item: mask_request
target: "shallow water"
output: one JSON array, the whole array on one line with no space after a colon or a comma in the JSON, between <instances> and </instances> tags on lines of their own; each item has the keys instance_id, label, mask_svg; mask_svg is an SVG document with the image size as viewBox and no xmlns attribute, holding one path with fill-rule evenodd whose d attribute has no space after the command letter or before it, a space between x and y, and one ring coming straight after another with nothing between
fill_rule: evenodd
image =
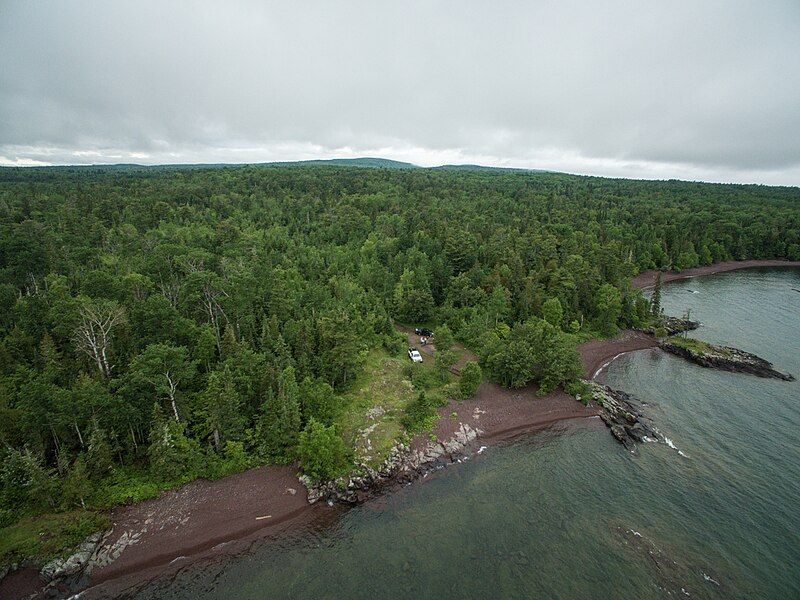
<instances>
[{"instance_id":1,"label":"shallow water","mask_svg":"<svg viewBox=\"0 0 800 600\"><path fill-rule=\"evenodd\" d=\"M647 443L636 456L627 453L595 418L492 447L470 461L448 467L442 473L344 513L333 525L256 542L246 553L186 567L174 580L153 582L136 593L141 598L499 598L643 598L666 597L729 598L800 598L800 382L789 383L709 370L649 349L620 357L604 370L599 379L636 395L674 446ZM778 369L800 375L800 292L800 269L742 271L672 283L664 287L663 303L667 314L681 314L687 309L705 325L693 335L709 341L733 345L768 358Z\"/></svg>"}]
</instances>

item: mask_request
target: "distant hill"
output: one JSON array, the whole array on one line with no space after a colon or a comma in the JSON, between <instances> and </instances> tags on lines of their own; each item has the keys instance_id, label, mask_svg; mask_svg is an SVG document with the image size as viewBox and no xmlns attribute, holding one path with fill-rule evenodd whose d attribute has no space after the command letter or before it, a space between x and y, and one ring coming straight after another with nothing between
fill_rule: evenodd
<instances>
[{"instance_id":1,"label":"distant hill","mask_svg":"<svg viewBox=\"0 0 800 600\"><path fill-rule=\"evenodd\" d=\"M498 167L470 164L452 164L429 167L423 167L411 163L375 157L361 157L354 158L316 159L296 161L281 161L261 163L211 163L151 165L129 164L60 165L44 167L6 167L0 166L0 170L31 169L37 169L96 171L180 170L215 169L249 166L302 167L309 166L327 166L381 169L422 169L456 171L485 172L520 172L543 173L552 171L510 167Z\"/></svg>"},{"instance_id":2,"label":"distant hill","mask_svg":"<svg viewBox=\"0 0 800 600\"><path fill-rule=\"evenodd\" d=\"M430 169L437 170L462 171L491 171L514 172L551 172L546 170L512 167L499 167L469 164L450 164L433 167Z\"/></svg>"},{"instance_id":3,"label":"distant hill","mask_svg":"<svg viewBox=\"0 0 800 600\"><path fill-rule=\"evenodd\" d=\"M366 168L412 169L416 169L420 167L411 163L404 162L387 159L370 157L362 157L364 158L342 159L319 159L299 161L273 162L264 164L279 166L346 166Z\"/></svg>"}]
</instances>

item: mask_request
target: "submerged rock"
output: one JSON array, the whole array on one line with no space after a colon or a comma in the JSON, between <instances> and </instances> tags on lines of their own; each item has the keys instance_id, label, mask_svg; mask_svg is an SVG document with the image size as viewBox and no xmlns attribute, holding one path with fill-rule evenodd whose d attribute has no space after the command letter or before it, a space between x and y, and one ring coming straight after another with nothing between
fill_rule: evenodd
<instances>
[{"instance_id":1,"label":"submerged rock","mask_svg":"<svg viewBox=\"0 0 800 600\"><path fill-rule=\"evenodd\" d=\"M733 372L749 373L760 377L780 379L786 381L792 381L796 379L790 374L784 374L774 369L773 364L753 354L735 348L711 344L697 340L667 340L660 342L659 346L663 350L707 368L711 368Z\"/></svg>"},{"instance_id":2,"label":"submerged rock","mask_svg":"<svg viewBox=\"0 0 800 600\"><path fill-rule=\"evenodd\" d=\"M612 526L624 548L650 568L656 584L664 596L677 598L688 597L726 597L729 592L728 586L724 583L725 579L711 565L689 559L676 550L664 547L662 542L657 543L641 532L621 524L616 524Z\"/></svg>"}]
</instances>

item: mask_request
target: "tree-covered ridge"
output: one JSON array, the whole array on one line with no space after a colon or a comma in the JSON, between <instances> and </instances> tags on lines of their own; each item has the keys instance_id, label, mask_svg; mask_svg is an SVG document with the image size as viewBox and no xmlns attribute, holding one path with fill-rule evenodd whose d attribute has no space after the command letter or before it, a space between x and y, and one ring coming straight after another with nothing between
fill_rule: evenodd
<instances>
[{"instance_id":1,"label":"tree-covered ridge","mask_svg":"<svg viewBox=\"0 0 800 600\"><path fill-rule=\"evenodd\" d=\"M0 470L3 520L46 507L81 506L102 482L109 489L143 473L162 481L227 472L260 461L296 459L320 477L343 467L349 449L336 441L349 392L372 351L399 358L405 350L394 323L448 325L456 338L478 353L485 376L514 387L535 380L544 390L571 384L580 373L574 345L581 338L641 324L651 314L647 301L629 285L631 276L646 268L686 268L727 259L800 258L800 189L618 180L552 174L304 167L247 166L206 169L3 169L0 173ZM428 394L409 403L410 411L429 410L432 383L411 374L414 389ZM446 354L436 364L444 374L452 363Z\"/></svg>"}]
</instances>

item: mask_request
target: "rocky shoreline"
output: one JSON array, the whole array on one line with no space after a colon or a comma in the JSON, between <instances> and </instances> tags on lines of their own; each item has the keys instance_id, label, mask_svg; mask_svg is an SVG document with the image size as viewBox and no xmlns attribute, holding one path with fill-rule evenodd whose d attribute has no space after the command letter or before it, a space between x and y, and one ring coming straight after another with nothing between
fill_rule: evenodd
<instances>
[{"instance_id":1,"label":"rocky shoreline","mask_svg":"<svg viewBox=\"0 0 800 600\"><path fill-rule=\"evenodd\" d=\"M448 464L460 462L474 454L478 439L485 443L506 437L498 434L544 427L559 420L598 415L623 447L634 452L638 443L665 440L642 411L641 406L630 394L588 381L595 406L585 407L565 396L535 397L535 390L513 391L487 387L477 398L444 407L435 434L446 442L438 442L435 435L420 435L409 444L398 444L378 469L361 465L356 472L337 481L314 485L297 477L291 467L262 467L216 482L197 481L139 505L114 509L114 527L102 537L90 536L71 556L44 565L28 563L19 566L46 586L40 597L64 597L70 591L86 588L91 578L95 597L100 583L103 594L117 595L112 591L126 580L155 576L175 560L196 555L207 547L215 551L221 540L256 535L266 528L289 527L292 523L331 510L326 504L357 504L380 494L392 486L406 484ZM582 344L579 353L590 378L618 355L631 351L657 347L674 354L669 341L657 342L652 332L626 331L612 340L596 340ZM792 381L793 377L776 372L766 360L737 350L745 360L730 369L717 362L703 366L754 373L745 363L769 376ZM666 316L663 329L670 335L698 328L699 323ZM164 528L164 509L175 511L175 526ZM633 283L635 287L646 287L650 282L643 273ZM740 267L771 265L742 263ZM691 276L711 274L711 268ZM458 411L458 419L445 418ZM0 585L1 597L8 588Z\"/></svg>"},{"instance_id":2,"label":"rocky shoreline","mask_svg":"<svg viewBox=\"0 0 800 600\"><path fill-rule=\"evenodd\" d=\"M772 378L787 381L795 381L794 375L778 372L770 362L753 354L732 347L720 346L706 343L698 344L698 348L688 347L683 344L668 340L659 343L659 347L663 350L706 368L710 368L732 372L746 373L765 378Z\"/></svg>"},{"instance_id":3,"label":"rocky shoreline","mask_svg":"<svg viewBox=\"0 0 800 600\"><path fill-rule=\"evenodd\" d=\"M308 489L308 502L312 504L321 500L331 503L356 504L364 501L378 494L388 486L410 482L443 464L459 462L470 455L470 446L483 431L472 427L468 424L460 423L453 437L444 442L430 441L418 450L407 444L399 444L392 449L389 456L377 470L363 464L351 475L327 482L313 483L305 476L301 476L300 480Z\"/></svg>"}]
</instances>

